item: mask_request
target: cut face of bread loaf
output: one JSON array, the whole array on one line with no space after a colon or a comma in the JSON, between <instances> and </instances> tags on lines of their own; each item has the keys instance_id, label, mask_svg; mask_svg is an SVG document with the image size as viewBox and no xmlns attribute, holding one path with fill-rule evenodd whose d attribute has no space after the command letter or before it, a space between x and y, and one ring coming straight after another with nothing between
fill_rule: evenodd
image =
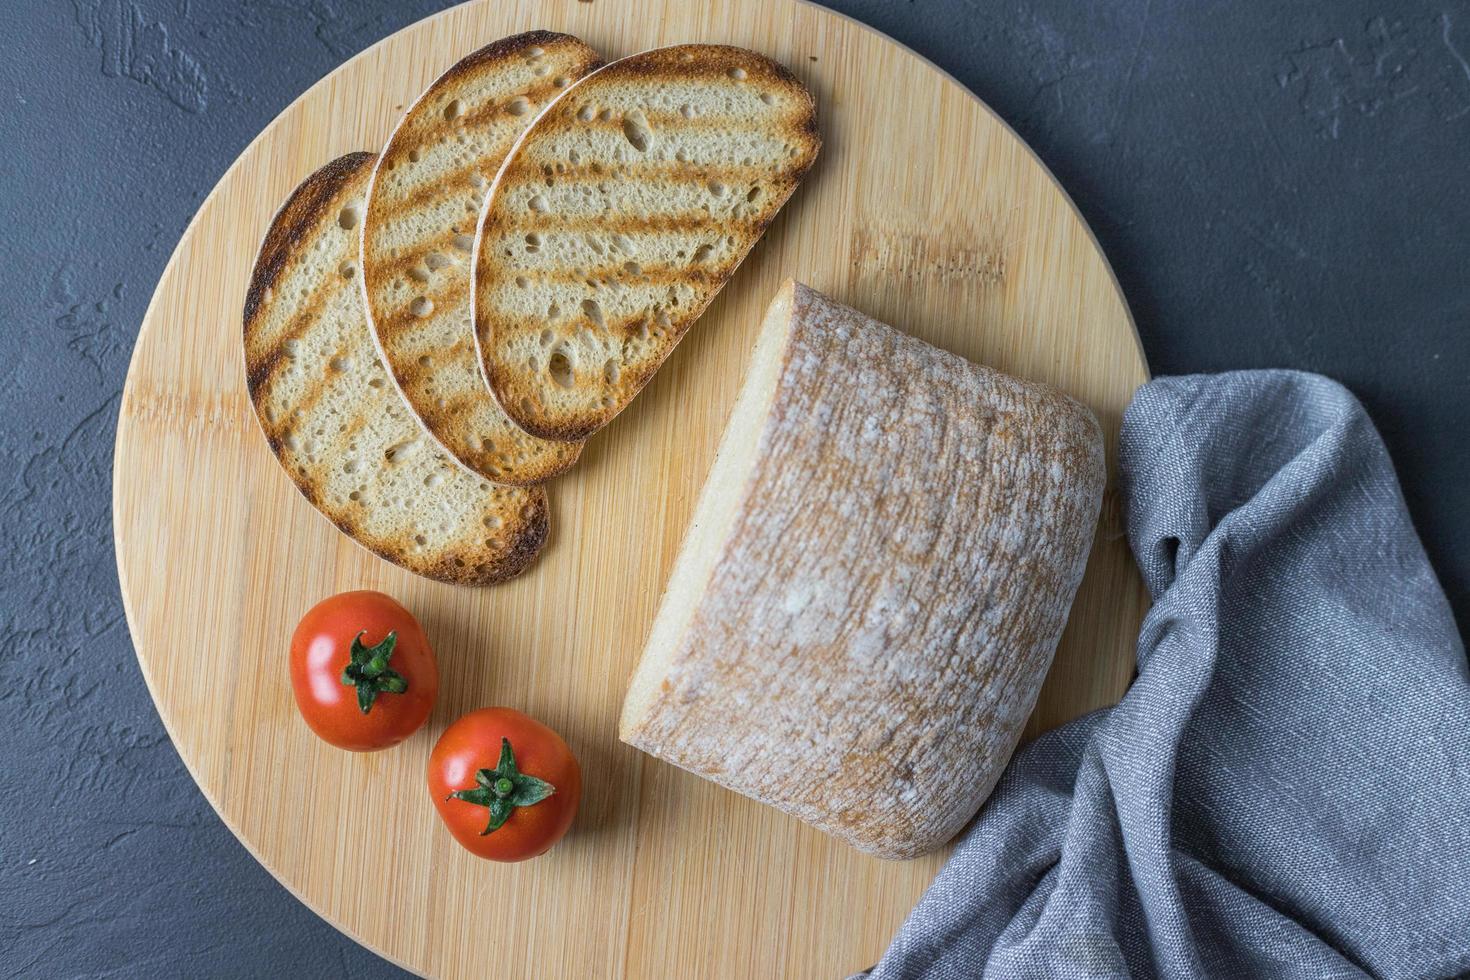
<instances>
[{"instance_id":1,"label":"cut face of bread loaf","mask_svg":"<svg viewBox=\"0 0 1470 980\"><path fill-rule=\"evenodd\" d=\"M369 334L357 277L357 223L361 220L374 154L353 153L332 161L308 177L293 193L271 223L255 263L245 305L243 339L247 384L256 415L273 451L302 494L336 526L375 554L421 575L454 583L484 585L507 579L525 569L540 551L548 535L548 510L544 489L497 486L463 471L427 438L392 386Z\"/></svg>"},{"instance_id":2,"label":"cut face of bread loaf","mask_svg":"<svg viewBox=\"0 0 1470 980\"><path fill-rule=\"evenodd\" d=\"M813 97L787 69L764 57L740 48L688 45L654 50L610 64L573 85L532 124L498 174L481 220L475 255L474 310L476 338L486 380L507 413L523 430L544 438L578 440L606 424L636 396L740 264L813 163L819 148Z\"/></svg>"},{"instance_id":3,"label":"cut face of bread loaf","mask_svg":"<svg viewBox=\"0 0 1470 980\"><path fill-rule=\"evenodd\" d=\"M1106 478L1099 424L1086 409L1053 389L1017 380L942 352L800 286L788 283L770 309L746 379L625 702L620 737L642 750L793 815L869 853L906 859L938 848L960 830L987 797L1019 739L1059 639L1090 550Z\"/></svg>"},{"instance_id":4,"label":"cut face of bread loaf","mask_svg":"<svg viewBox=\"0 0 1470 980\"><path fill-rule=\"evenodd\" d=\"M498 40L463 59L432 84L404 116L384 149L373 176L362 234L363 280L372 329L397 385L430 434L465 467L496 482L521 485L544 481L572 466L581 445L535 439L511 423L484 385L474 346L470 317L471 252L476 220L491 181L514 142L542 107L577 79L602 63L596 52L571 36L540 31Z\"/></svg>"}]
</instances>

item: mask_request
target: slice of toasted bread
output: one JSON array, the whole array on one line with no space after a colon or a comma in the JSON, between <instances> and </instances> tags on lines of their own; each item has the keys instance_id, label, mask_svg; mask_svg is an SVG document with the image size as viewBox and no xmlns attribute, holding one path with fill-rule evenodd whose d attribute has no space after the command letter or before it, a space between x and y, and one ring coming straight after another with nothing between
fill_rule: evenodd
<instances>
[{"instance_id":1,"label":"slice of toasted bread","mask_svg":"<svg viewBox=\"0 0 1470 980\"><path fill-rule=\"evenodd\" d=\"M537 111L569 85L602 63L596 52L574 37L539 30L494 42L462 59L432 84L403 117L383 151L371 181L361 241L363 280L371 328L397 386L424 427L449 453L469 469L499 483L522 485L541 482L568 469L579 456L580 445L535 439L510 422L484 385L473 344L469 296L472 235L484 196L505 155Z\"/></svg>"},{"instance_id":2,"label":"slice of toasted bread","mask_svg":"<svg viewBox=\"0 0 1470 980\"><path fill-rule=\"evenodd\" d=\"M731 46L685 45L654 50L610 64L571 86L526 131L498 173L480 220L475 252L474 313L476 341L487 384L515 423L536 437L583 440L618 414L640 391L743 260L814 161L820 147L813 96L786 68L758 54Z\"/></svg>"},{"instance_id":3,"label":"slice of toasted bread","mask_svg":"<svg viewBox=\"0 0 1470 980\"><path fill-rule=\"evenodd\" d=\"M426 437L390 383L369 334L357 278L357 232L375 155L354 152L326 164L297 188L273 219L256 259L245 302L243 340L247 384L256 415L274 453L304 496L340 529L375 554L419 574L449 582L478 585L500 582L524 570L540 551L548 535L548 509L544 489L497 486L458 467Z\"/></svg>"}]
</instances>

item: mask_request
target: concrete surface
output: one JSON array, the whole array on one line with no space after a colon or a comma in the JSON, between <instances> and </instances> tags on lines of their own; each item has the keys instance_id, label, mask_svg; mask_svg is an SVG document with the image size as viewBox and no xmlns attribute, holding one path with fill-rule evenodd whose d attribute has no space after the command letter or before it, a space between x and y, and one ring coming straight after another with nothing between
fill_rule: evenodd
<instances>
[{"instance_id":1,"label":"concrete surface","mask_svg":"<svg viewBox=\"0 0 1470 980\"><path fill-rule=\"evenodd\" d=\"M427 0L9 0L0 67L0 184L5 244L0 310L0 717L8 730L0 754L0 975L27 977L381 977L400 973L320 921L272 880L228 833L191 782L165 735L136 667L118 597L109 524L111 445L120 391L137 326L166 259L199 202L246 143L299 92L354 52L446 4ZM1470 415L1464 407L1470 373L1470 8L1462 0L1190 3L1179 0L834 0L831 4L926 54L991 103L1035 147L1080 204L1122 279L1155 374L1273 365L1318 370L1343 380L1364 400L1389 442L1413 513L1463 624L1470 609Z\"/></svg>"}]
</instances>

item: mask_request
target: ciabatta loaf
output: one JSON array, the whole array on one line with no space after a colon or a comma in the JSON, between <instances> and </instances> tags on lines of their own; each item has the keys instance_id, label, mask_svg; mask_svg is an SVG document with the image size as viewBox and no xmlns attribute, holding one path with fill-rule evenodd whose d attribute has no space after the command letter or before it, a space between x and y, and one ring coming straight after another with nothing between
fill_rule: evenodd
<instances>
[{"instance_id":1,"label":"ciabatta loaf","mask_svg":"<svg viewBox=\"0 0 1470 980\"><path fill-rule=\"evenodd\" d=\"M481 585L508 579L528 566L542 548L549 530L545 491L496 486L459 468L426 437L388 378L370 336L357 280L357 231L375 156L356 152L334 160L305 179L272 220L255 263L245 302L243 340L247 386L260 424L273 451L302 494L327 518L370 551L418 574L450 582Z\"/></svg>"},{"instance_id":2,"label":"ciabatta loaf","mask_svg":"<svg viewBox=\"0 0 1470 980\"><path fill-rule=\"evenodd\" d=\"M1104 450L1098 423L1085 408L1054 390L1002 375L926 345L799 285L788 284L770 309L747 376L623 707L621 738L646 752L781 809L874 855L905 859L940 847L967 822L986 798L1018 741L1058 642L1093 539L1105 479Z\"/></svg>"},{"instance_id":3,"label":"ciabatta loaf","mask_svg":"<svg viewBox=\"0 0 1470 980\"><path fill-rule=\"evenodd\" d=\"M539 483L569 468L579 456L580 444L535 439L510 422L484 384L475 350L470 319L470 261L476 220L491 181L512 145L538 111L567 86L601 64L598 54L573 36L539 31L499 40L465 57L434 82L406 112L381 154L371 182L361 244L364 287L371 326L397 386L430 434L452 455L472 471L502 484Z\"/></svg>"},{"instance_id":4,"label":"ciabatta loaf","mask_svg":"<svg viewBox=\"0 0 1470 980\"><path fill-rule=\"evenodd\" d=\"M504 163L486 203L475 252L474 311L476 338L487 382L508 414L523 430L547 439L581 440L611 420L642 389L755 244L815 160L819 146L813 97L788 70L759 54L733 47L686 45L651 51L612 63L573 85L534 122Z\"/></svg>"}]
</instances>

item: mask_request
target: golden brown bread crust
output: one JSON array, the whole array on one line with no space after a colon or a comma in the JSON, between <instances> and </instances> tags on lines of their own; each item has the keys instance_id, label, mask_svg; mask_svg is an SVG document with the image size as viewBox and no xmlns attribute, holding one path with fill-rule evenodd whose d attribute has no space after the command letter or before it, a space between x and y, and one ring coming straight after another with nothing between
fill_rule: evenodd
<instances>
[{"instance_id":1,"label":"golden brown bread crust","mask_svg":"<svg viewBox=\"0 0 1470 980\"><path fill-rule=\"evenodd\" d=\"M580 454L580 444L536 439L512 424L484 386L474 349L469 315L470 243L484 194L510 146L537 110L578 78L602 64L598 54L573 36L536 30L496 41L463 58L435 81L406 112L385 147L372 179L362 232L363 282L371 328L395 383L428 433L465 467L502 485L526 485L543 482L571 468Z\"/></svg>"},{"instance_id":2,"label":"golden brown bread crust","mask_svg":"<svg viewBox=\"0 0 1470 980\"><path fill-rule=\"evenodd\" d=\"M545 111L522 137L497 176L480 222L473 289L476 343L486 382L510 418L525 431L545 439L581 441L606 424L635 398L736 270L814 163L820 148L814 97L786 67L752 51L719 45L684 45L650 51L612 63L575 84ZM527 189L557 186L602 194L602 210L524 206ZM572 237L589 240L596 254L556 264L528 262L521 241L551 250ZM760 158L758 151L728 159L700 159L703 146L716 158L743 136L781 152L778 158ZM670 203L690 186L709 187L715 208L694 209ZM531 317L514 291L551 291ZM616 203L620 192L637 189L638 206ZM702 235L709 244L676 246L673 241ZM649 191L666 191L663 205L647 201ZM582 314L588 303L615 312ZM711 117L699 98L723 113ZM622 137L638 151L629 155Z\"/></svg>"},{"instance_id":3,"label":"golden brown bread crust","mask_svg":"<svg viewBox=\"0 0 1470 980\"><path fill-rule=\"evenodd\" d=\"M341 531L378 556L424 576L456 584L487 585L506 580L527 568L547 541L550 515L544 490L497 487L463 472L435 450L413 445L422 436L384 374L368 333L355 272L356 232L348 225L360 214L375 155L359 151L329 162L300 184L273 218L254 264L244 306L242 339L247 387L259 424L272 450L304 497ZM433 524L452 518L460 523L448 532ZM343 475L344 465L361 463L350 479ZM403 486L413 486L415 498L408 502Z\"/></svg>"},{"instance_id":4,"label":"golden brown bread crust","mask_svg":"<svg viewBox=\"0 0 1470 980\"><path fill-rule=\"evenodd\" d=\"M769 318L714 470L706 485L625 705L619 735L633 746L795 816L867 852L896 860L935 850L967 824L992 788L1022 733L1063 628L1094 537L1105 477L1102 432L1088 410L1052 388L1008 377L949 355L797 285L787 289L789 315Z\"/></svg>"}]
</instances>

